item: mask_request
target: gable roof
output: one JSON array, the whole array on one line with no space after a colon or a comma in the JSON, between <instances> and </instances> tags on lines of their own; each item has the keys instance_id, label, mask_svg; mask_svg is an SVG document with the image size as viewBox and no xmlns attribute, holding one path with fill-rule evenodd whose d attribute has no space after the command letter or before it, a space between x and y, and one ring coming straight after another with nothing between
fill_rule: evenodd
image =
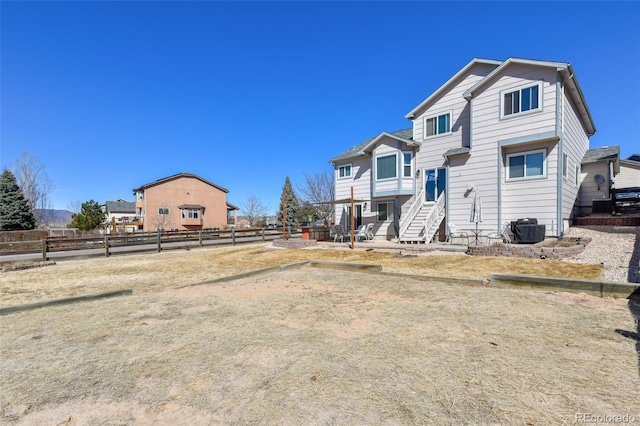
<instances>
[{"instance_id":1,"label":"gable roof","mask_svg":"<svg viewBox=\"0 0 640 426\"><path fill-rule=\"evenodd\" d=\"M486 59L475 58L466 65L428 97L404 116L405 118L410 119L414 118L417 112L423 108L434 99L449 89L458 78L466 73L469 69L478 64L486 64L498 66L503 62L501 61Z\"/></svg>"},{"instance_id":2,"label":"gable roof","mask_svg":"<svg viewBox=\"0 0 640 426\"><path fill-rule=\"evenodd\" d=\"M640 162L640 154L634 154L630 156L625 160L629 161L633 161Z\"/></svg>"},{"instance_id":3,"label":"gable roof","mask_svg":"<svg viewBox=\"0 0 640 426\"><path fill-rule=\"evenodd\" d=\"M135 206L135 202L125 201L120 199L113 201L106 201L105 203L106 211L109 213L135 213L136 211Z\"/></svg>"},{"instance_id":4,"label":"gable roof","mask_svg":"<svg viewBox=\"0 0 640 426\"><path fill-rule=\"evenodd\" d=\"M389 137L410 145L419 145L413 141L413 129L410 128L394 132L383 132L378 135L367 140L355 146L330 160L329 162L332 163L339 161L357 157L365 155L366 151L374 144L378 142L383 137Z\"/></svg>"},{"instance_id":5,"label":"gable roof","mask_svg":"<svg viewBox=\"0 0 640 426\"><path fill-rule=\"evenodd\" d=\"M535 60L518 58L509 58L463 94L464 99L470 100L480 91L496 76L513 64L520 64L555 68L560 74L564 83L568 89L568 94L576 104L579 114L589 135L595 134L596 130L591 114L585 100L584 95L576 78L571 64L564 62L559 62Z\"/></svg>"},{"instance_id":6,"label":"gable roof","mask_svg":"<svg viewBox=\"0 0 640 426\"><path fill-rule=\"evenodd\" d=\"M587 150L584 156L581 163L583 164L618 160L619 156L619 146L610 146Z\"/></svg>"},{"instance_id":7,"label":"gable roof","mask_svg":"<svg viewBox=\"0 0 640 426\"><path fill-rule=\"evenodd\" d=\"M226 193L230 192L227 189L217 185L198 176L194 174L188 173L181 173L160 179L133 189L133 192L137 192L158 185L177 179L182 178L194 178L201 181L222 191Z\"/></svg>"}]
</instances>

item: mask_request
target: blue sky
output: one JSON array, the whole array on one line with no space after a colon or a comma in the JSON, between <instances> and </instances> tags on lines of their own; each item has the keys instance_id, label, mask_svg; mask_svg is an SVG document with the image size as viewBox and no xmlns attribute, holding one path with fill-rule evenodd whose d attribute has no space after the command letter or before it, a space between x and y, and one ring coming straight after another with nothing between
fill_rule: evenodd
<instances>
[{"instance_id":1,"label":"blue sky","mask_svg":"<svg viewBox=\"0 0 640 426\"><path fill-rule=\"evenodd\" d=\"M640 151L640 2L214 2L1 2L0 7L0 167L9 165L25 150L41 159L56 188L51 197L55 208L65 209L72 201L132 199L132 188L180 172L192 172L229 190L228 201L237 205L254 193L275 211L286 175L297 186L305 174L332 169L327 160L382 131L396 131L412 125L404 116L474 57L503 60L513 56L572 63L599 131L591 138L591 148L620 144L623 159Z\"/></svg>"}]
</instances>

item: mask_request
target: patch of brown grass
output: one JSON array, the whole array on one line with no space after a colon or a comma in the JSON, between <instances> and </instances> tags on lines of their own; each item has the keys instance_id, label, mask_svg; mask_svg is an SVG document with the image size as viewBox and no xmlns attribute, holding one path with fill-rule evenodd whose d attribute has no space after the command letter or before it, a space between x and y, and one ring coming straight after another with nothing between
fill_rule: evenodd
<instances>
[{"instance_id":1,"label":"patch of brown grass","mask_svg":"<svg viewBox=\"0 0 640 426\"><path fill-rule=\"evenodd\" d=\"M217 285L202 286L18 313L0 318L0 424L208 424L569 424L577 413L638 416L640 381L635 342L616 333L615 329L636 330L627 301L529 291L464 286L406 279L392 280L379 275L306 268ZM252 266L267 266L270 253L252 252ZM219 267L228 273L233 251L218 254L224 261ZM374 261L393 261L393 257L379 256ZM179 261L177 270L189 272ZM172 268L163 268L161 273L174 273ZM353 253L340 254L350 260Z\"/></svg>"},{"instance_id":2,"label":"patch of brown grass","mask_svg":"<svg viewBox=\"0 0 640 426\"><path fill-rule=\"evenodd\" d=\"M587 265L548 260L468 256L460 254L401 257L394 253L377 251L313 249L274 249L268 244L257 244L240 247L212 248L186 251L171 251L162 253L62 261L54 266L29 270L0 273L0 304L5 306L42 300L129 288L133 289L135 294L156 292L246 271L313 259L380 264L384 270L429 275L474 278L489 278L490 273L497 272L559 277L597 279L603 271L602 265Z\"/></svg>"}]
</instances>

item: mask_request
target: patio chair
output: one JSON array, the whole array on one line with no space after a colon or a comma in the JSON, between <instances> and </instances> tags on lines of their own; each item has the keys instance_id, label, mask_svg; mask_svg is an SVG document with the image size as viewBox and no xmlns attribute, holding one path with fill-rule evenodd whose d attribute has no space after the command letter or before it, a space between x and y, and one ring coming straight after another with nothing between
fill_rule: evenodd
<instances>
[{"instance_id":1,"label":"patio chair","mask_svg":"<svg viewBox=\"0 0 640 426\"><path fill-rule=\"evenodd\" d=\"M374 225L373 223L369 223L367 226L366 230L367 240L373 241L374 239L373 227Z\"/></svg>"},{"instance_id":2,"label":"patio chair","mask_svg":"<svg viewBox=\"0 0 640 426\"><path fill-rule=\"evenodd\" d=\"M369 238L367 234L367 231L368 225L361 225L358 229L355 234L355 238L358 242L361 239L369 240Z\"/></svg>"},{"instance_id":3,"label":"patio chair","mask_svg":"<svg viewBox=\"0 0 640 426\"><path fill-rule=\"evenodd\" d=\"M511 242L510 236L508 234L508 230L510 226L510 221L509 223L508 221L503 223L502 229L498 232L494 232L487 234L486 239L487 237L488 243L490 246L491 244L491 240L494 240L503 241L508 244L512 243Z\"/></svg>"},{"instance_id":4,"label":"patio chair","mask_svg":"<svg viewBox=\"0 0 640 426\"><path fill-rule=\"evenodd\" d=\"M332 236L334 242L338 242L338 239L340 242L344 242L344 237L345 235L341 225L335 225L331 228L331 232Z\"/></svg>"},{"instance_id":5,"label":"patio chair","mask_svg":"<svg viewBox=\"0 0 640 426\"><path fill-rule=\"evenodd\" d=\"M447 227L449 232L448 233L447 240L451 245L452 243L453 238L457 238L466 239L467 243L466 245L469 245L469 235L467 232L461 231L457 231L456 227L454 223L448 223Z\"/></svg>"}]
</instances>

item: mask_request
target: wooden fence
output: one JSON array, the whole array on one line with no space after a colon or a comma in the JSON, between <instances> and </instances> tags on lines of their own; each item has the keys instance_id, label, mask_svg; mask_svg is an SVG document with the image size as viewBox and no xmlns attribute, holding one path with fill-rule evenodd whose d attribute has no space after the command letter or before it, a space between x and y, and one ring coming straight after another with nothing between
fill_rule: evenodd
<instances>
[{"instance_id":1,"label":"wooden fence","mask_svg":"<svg viewBox=\"0 0 640 426\"><path fill-rule=\"evenodd\" d=\"M198 247L202 247L206 241L229 239L229 244L236 245L236 243L246 241L249 237L253 242L257 236L261 242L283 236L282 228L264 229L266 228L238 229L233 228L228 230L171 231L162 233L138 233L122 235L108 235L77 238L50 238L34 241L0 242L0 255L11 255L41 253L43 262L48 260L48 253L56 252L95 249L103 249L106 258L113 254L111 249L117 247L127 247L147 245L155 245L154 249L143 249L147 250L155 250L159 252L169 243L191 243L197 242ZM291 232L287 232L287 236L291 236Z\"/></svg>"}]
</instances>

